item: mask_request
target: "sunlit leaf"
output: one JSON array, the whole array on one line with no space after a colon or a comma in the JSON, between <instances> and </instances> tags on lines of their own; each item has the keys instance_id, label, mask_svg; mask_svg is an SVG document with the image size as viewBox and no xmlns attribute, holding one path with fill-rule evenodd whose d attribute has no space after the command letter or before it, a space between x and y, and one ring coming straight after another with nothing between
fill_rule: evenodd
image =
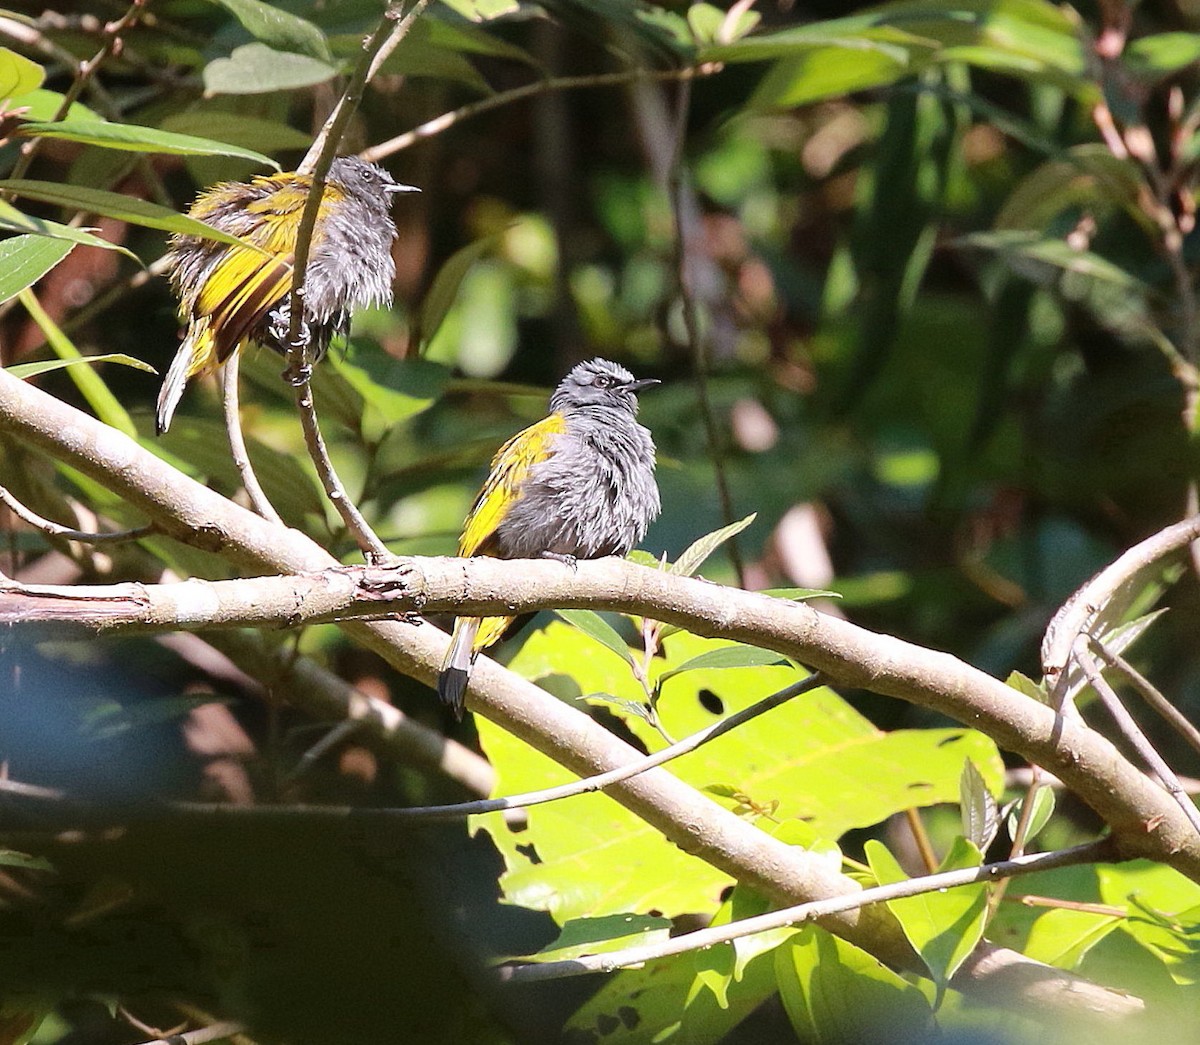
<instances>
[{"instance_id":1,"label":"sunlit leaf","mask_svg":"<svg viewBox=\"0 0 1200 1045\"><path fill-rule=\"evenodd\" d=\"M140 263L139 259L125 247L99 237L84 229L76 228L41 218L34 217L23 213L5 200L0 199L0 230L29 234L73 244L96 247L103 249L117 251Z\"/></svg>"},{"instance_id":2,"label":"sunlit leaf","mask_svg":"<svg viewBox=\"0 0 1200 1045\"><path fill-rule=\"evenodd\" d=\"M1033 806L1025 838L1026 844L1033 841L1049 821L1053 814L1056 803L1054 789L1041 785L1034 794ZM1006 818L1006 826L1009 838L1015 840L1023 809L1028 796L1024 796L1013 804Z\"/></svg>"},{"instance_id":3,"label":"sunlit leaf","mask_svg":"<svg viewBox=\"0 0 1200 1045\"><path fill-rule=\"evenodd\" d=\"M21 291L34 284L66 257L74 247L70 242L31 235L19 235L0 242L0 302L7 301Z\"/></svg>"},{"instance_id":4,"label":"sunlit leaf","mask_svg":"<svg viewBox=\"0 0 1200 1045\"><path fill-rule=\"evenodd\" d=\"M692 543L670 567L670 573L682 576L692 576L714 551L724 543L751 525L757 517L757 513L752 513L743 519L705 535Z\"/></svg>"},{"instance_id":5,"label":"sunlit leaf","mask_svg":"<svg viewBox=\"0 0 1200 1045\"><path fill-rule=\"evenodd\" d=\"M169 208L133 197L83 186L19 179L0 180L0 190L8 191L20 196L85 212L99 214L138 225L170 232L196 236L231 244L245 244L237 238Z\"/></svg>"},{"instance_id":6,"label":"sunlit leaf","mask_svg":"<svg viewBox=\"0 0 1200 1045\"><path fill-rule=\"evenodd\" d=\"M909 941L925 963L937 987L939 1000L951 977L982 937L987 914L987 882L968 885L887 901L888 908L896 917ZM864 850L869 864L881 885L903 882L908 878L893 855L878 840L870 839L865 844ZM982 855L975 845L960 837L940 865L938 871L977 867L982 864Z\"/></svg>"},{"instance_id":7,"label":"sunlit leaf","mask_svg":"<svg viewBox=\"0 0 1200 1045\"><path fill-rule=\"evenodd\" d=\"M566 621L603 645L632 665L633 660L628 644L612 626L604 618L594 611L583 609L560 609L555 612Z\"/></svg>"},{"instance_id":8,"label":"sunlit leaf","mask_svg":"<svg viewBox=\"0 0 1200 1045\"><path fill-rule=\"evenodd\" d=\"M799 1040L821 1045L891 1040L914 1041L928 1040L932 1027L932 1011L920 991L867 952L814 925L805 924L775 951L775 967L781 998Z\"/></svg>"},{"instance_id":9,"label":"sunlit leaf","mask_svg":"<svg viewBox=\"0 0 1200 1045\"><path fill-rule=\"evenodd\" d=\"M319 28L310 22L275 5L257 0L214 0L233 14L249 33L264 44L285 52L298 52L316 59L330 61L332 57L324 35Z\"/></svg>"},{"instance_id":10,"label":"sunlit leaf","mask_svg":"<svg viewBox=\"0 0 1200 1045\"><path fill-rule=\"evenodd\" d=\"M15 364L5 368L8 373L18 378L26 379L48 372L78 365L95 365L103 363L111 363L128 366L152 374L157 374L156 369L143 361L122 353L110 353L101 355L49 360L26 363Z\"/></svg>"},{"instance_id":11,"label":"sunlit leaf","mask_svg":"<svg viewBox=\"0 0 1200 1045\"><path fill-rule=\"evenodd\" d=\"M23 95L40 87L45 78L45 72L40 65L6 47L0 47L0 104L16 96Z\"/></svg>"},{"instance_id":12,"label":"sunlit leaf","mask_svg":"<svg viewBox=\"0 0 1200 1045\"><path fill-rule=\"evenodd\" d=\"M787 663L787 658L777 652L744 645L734 645L711 650L691 658L678 666L659 675L658 684L660 688L671 678L688 671L703 669L722 669L754 667Z\"/></svg>"},{"instance_id":13,"label":"sunlit leaf","mask_svg":"<svg viewBox=\"0 0 1200 1045\"><path fill-rule=\"evenodd\" d=\"M129 124L104 122L96 120L46 123L26 123L21 126L20 133L28 137L46 137L82 143L112 149L146 153L197 156L225 156L249 160L279 169L279 165L268 157L252 149L199 137Z\"/></svg>"},{"instance_id":14,"label":"sunlit leaf","mask_svg":"<svg viewBox=\"0 0 1200 1045\"><path fill-rule=\"evenodd\" d=\"M440 268L417 313L417 322L414 332L414 343L422 347L427 346L437 332L453 305L460 286L473 264L486 254L494 250L500 239L501 234L494 234L473 242L455 252Z\"/></svg>"},{"instance_id":15,"label":"sunlit leaf","mask_svg":"<svg viewBox=\"0 0 1200 1045\"><path fill-rule=\"evenodd\" d=\"M964 834L981 852L986 851L998 832L1000 821L996 802L981 774L969 759L964 762L960 783L960 807Z\"/></svg>"}]
</instances>

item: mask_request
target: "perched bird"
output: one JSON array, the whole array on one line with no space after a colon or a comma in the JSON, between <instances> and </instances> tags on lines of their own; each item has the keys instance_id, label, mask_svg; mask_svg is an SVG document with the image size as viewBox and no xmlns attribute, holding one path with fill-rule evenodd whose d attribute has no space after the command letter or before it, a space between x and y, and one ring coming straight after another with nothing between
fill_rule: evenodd
<instances>
[{"instance_id":1,"label":"perched bird","mask_svg":"<svg viewBox=\"0 0 1200 1045\"><path fill-rule=\"evenodd\" d=\"M649 431L637 422L637 391L659 383L656 379L637 380L619 364L599 358L576 365L551 395L549 416L518 433L501 447L492 460L490 473L467 518L458 548L459 556L487 555L503 558L553 558L574 565L575 559L627 554L642 538L661 507L655 476L655 448ZM439 695L461 719L470 668L478 653L500 639L512 617L458 618L438 682Z\"/></svg>"},{"instance_id":2,"label":"perched bird","mask_svg":"<svg viewBox=\"0 0 1200 1045\"><path fill-rule=\"evenodd\" d=\"M156 432L166 432L189 378L215 371L240 347L254 341L286 354L294 255L300 221L313 179L290 171L243 182L220 183L199 196L188 215L255 245L259 250L188 235L174 235L167 258L168 271L187 331L162 384L157 403ZM347 333L352 309L373 304L391 305L394 270L391 248L397 233L389 213L391 194L419 190L395 182L384 169L355 157L335 158L326 179L314 229L305 279L304 314L299 336L308 348L308 358L315 362L323 357L334 335Z\"/></svg>"}]
</instances>

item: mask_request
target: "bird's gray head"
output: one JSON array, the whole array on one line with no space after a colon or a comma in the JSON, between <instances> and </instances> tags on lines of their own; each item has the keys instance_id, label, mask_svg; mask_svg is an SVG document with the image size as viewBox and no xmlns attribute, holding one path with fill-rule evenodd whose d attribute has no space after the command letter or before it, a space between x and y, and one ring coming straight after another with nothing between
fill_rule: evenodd
<instances>
[{"instance_id":1,"label":"bird's gray head","mask_svg":"<svg viewBox=\"0 0 1200 1045\"><path fill-rule=\"evenodd\" d=\"M388 171L377 165L352 156L334 159L326 181L359 199L381 206L386 211L390 204L390 195L399 193L418 192L418 188L396 182Z\"/></svg>"},{"instance_id":2,"label":"bird's gray head","mask_svg":"<svg viewBox=\"0 0 1200 1045\"><path fill-rule=\"evenodd\" d=\"M623 410L634 416L637 412L637 391L660 383L657 379L636 380L624 367L605 359L597 358L577 365L568 373L553 393L550 403L552 412L561 412L596 407Z\"/></svg>"}]
</instances>

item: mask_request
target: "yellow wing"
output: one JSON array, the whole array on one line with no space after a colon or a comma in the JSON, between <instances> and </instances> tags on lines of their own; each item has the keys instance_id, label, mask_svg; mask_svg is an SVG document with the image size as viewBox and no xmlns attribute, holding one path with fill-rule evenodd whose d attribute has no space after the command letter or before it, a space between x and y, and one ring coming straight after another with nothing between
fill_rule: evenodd
<instances>
[{"instance_id":1,"label":"yellow wing","mask_svg":"<svg viewBox=\"0 0 1200 1045\"><path fill-rule=\"evenodd\" d=\"M280 184L267 194L248 203L245 211L260 218L243 238L261 248L268 256L247 247L231 246L225 248L220 262L201 290L192 308L193 320L205 319L212 341L206 366L197 360L197 369L211 369L223 362L247 337L256 324L291 291L296 236L310 181L293 174L285 174L255 180L260 185ZM200 197L189 216L209 221L222 196L219 189ZM318 216L318 229L325 208L341 195L339 190L327 184Z\"/></svg>"},{"instance_id":2,"label":"yellow wing","mask_svg":"<svg viewBox=\"0 0 1200 1045\"><path fill-rule=\"evenodd\" d=\"M499 449L492 460L490 473L468 516L458 547L459 556L489 554L489 541L513 505L521 496L521 487L531 467L550 456L554 435L565 431L565 421L561 414L554 413L516 434Z\"/></svg>"}]
</instances>

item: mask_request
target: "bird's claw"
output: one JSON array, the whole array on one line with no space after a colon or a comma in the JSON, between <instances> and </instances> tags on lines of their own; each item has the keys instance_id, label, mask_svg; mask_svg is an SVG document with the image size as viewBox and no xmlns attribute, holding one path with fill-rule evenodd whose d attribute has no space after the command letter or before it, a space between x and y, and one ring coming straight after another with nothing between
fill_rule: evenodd
<instances>
[{"instance_id":1,"label":"bird's claw","mask_svg":"<svg viewBox=\"0 0 1200 1045\"><path fill-rule=\"evenodd\" d=\"M574 555L549 551L543 551L540 557L560 562L569 567L573 572L577 572L577 559Z\"/></svg>"}]
</instances>

